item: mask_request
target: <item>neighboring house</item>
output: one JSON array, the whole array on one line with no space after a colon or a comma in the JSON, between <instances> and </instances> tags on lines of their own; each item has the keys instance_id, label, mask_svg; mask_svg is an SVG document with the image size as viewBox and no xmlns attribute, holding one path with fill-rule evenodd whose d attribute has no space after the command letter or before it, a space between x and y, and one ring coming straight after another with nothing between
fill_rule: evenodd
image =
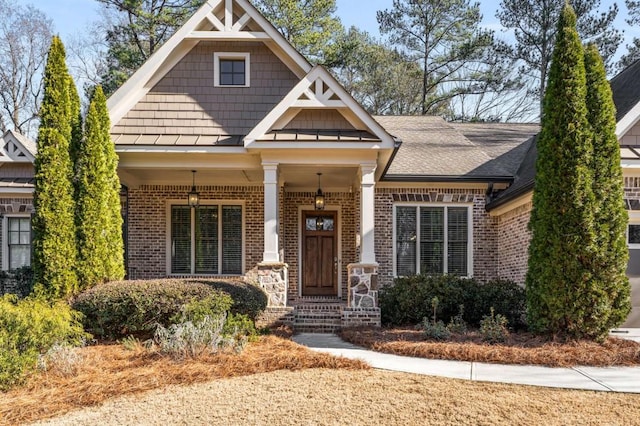
<instances>
[{"instance_id":1,"label":"neighboring house","mask_svg":"<svg viewBox=\"0 0 640 426\"><path fill-rule=\"evenodd\" d=\"M377 286L391 284L395 276L422 273L448 273L475 277L481 281L503 278L524 282L529 236L527 229L534 173L536 124L456 124L434 117L371 117L324 68L311 66L247 0L209 0L108 101L122 184L125 217L127 270L129 278L254 276L270 295L269 319L285 319L332 329L339 324L378 323ZM12 221L7 209L29 215L32 168L7 161L0 169L0 183L8 175L6 199L0 201L6 212L2 224L2 268L18 266L12 253L21 253L7 241L22 241L23 221ZM625 145L640 114L640 93L632 94L624 88L630 109L620 120L627 127L618 134ZM639 156L625 164L625 181L631 208L640 202L640 176L633 178L633 164L640 164ZM33 160L32 144L13 134L5 135L22 154ZM631 226L631 244L639 244L637 227ZM188 206L188 195L198 196L198 209ZM623 154L637 154L632 148L624 148Z\"/></svg>"}]
</instances>

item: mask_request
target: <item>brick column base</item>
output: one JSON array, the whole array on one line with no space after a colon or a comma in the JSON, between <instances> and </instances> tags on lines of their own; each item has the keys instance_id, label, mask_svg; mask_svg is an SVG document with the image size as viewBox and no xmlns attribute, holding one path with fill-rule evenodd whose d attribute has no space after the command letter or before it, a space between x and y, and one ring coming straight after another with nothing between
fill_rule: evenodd
<instances>
[{"instance_id":1,"label":"brick column base","mask_svg":"<svg viewBox=\"0 0 640 426\"><path fill-rule=\"evenodd\" d=\"M349 279L348 292L348 306L351 308L377 308L378 304L377 295L378 297L378 264L368 264L356 263L347 265Z\"/></svg>"}]
</instances>

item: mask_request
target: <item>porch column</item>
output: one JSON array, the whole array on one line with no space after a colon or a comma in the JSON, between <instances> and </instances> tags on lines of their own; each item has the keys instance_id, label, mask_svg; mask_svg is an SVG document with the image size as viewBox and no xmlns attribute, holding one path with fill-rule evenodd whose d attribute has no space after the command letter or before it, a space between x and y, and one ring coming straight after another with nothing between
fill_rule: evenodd
<instances>
[{"instance_id":1,"label":"porch column","mask_svg":"<svg viewBox=\"0 0 640 426\"><path fill-rule=\"evenodd\" d=\"M361 180L360 221L361 240L360 249L360 262L363 264L376 264L375 251L374 223L375 213L375 176L376 164L361 164L360 168Z\"/></svg>"},{"instance_id":2,"label":"porch column","mask_svg":"<svg viewBox=\"0 0 640 426\"><path fill-rule=\"evenodd\" d=\"M278 163L262 163L264 174L264 242L263 263L280 263L279 252L278 231L279 227L278 220L278 203L279 199L278 182Z\"/></svg>"}]
</instances>

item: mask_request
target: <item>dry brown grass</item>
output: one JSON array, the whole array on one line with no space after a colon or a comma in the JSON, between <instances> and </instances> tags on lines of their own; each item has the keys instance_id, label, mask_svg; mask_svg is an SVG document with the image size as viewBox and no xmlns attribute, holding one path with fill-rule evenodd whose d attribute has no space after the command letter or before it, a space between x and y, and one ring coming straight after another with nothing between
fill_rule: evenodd
<instances>
[{"instance_id":1,"label":"dry brown grass","mask_svg":"<svg viewBox=\"0 0 640 426\"><path fill-rule=\"evenodd\" d=\"M295 372L281 371L214 381L188 386L170 386L143 394L123 397L89 409L74 412L51 421L54 425L166 425L170 424L203 425L381 425L389 426L432 425L637 425L640 418L640 395L600 392L576 391L465 381L374 370L360 371L310 369Z\"/></svg>"},{"instance_id":2,"label":"dry brown grass","mask_svg":"<svg viewBox=\"0 0 640 426\"><path fill-rule=\"evenodd\" d=\"M478 333L470 333L465 336L455 336L451 341L441 342L428 340L422 331L405 328L393 329L352 329L343 331L340 336L345 340L380 352L424 358L507 364L543 365L553 367L592 366L629 366L640 365L640 344L632 341L613 338L607 339L603 344L587 341L552 342L528 333L511 334L506 343L493 345L482 342Z\"/></svg>"},{"instance_id":3,"label":"dry brown grass","mask_svg":"<svg viewBox=\"0 0 640 426\"><path fill-rule=\"evenodd\" d=\"M368 365L362 362L314 352L292 342L275 336L266 336L251 344L240 354L224 353L206 356L198 359L179 362L152 352L127 350L122 345L98 345L81 349L84 360L76 376L70 377L43 373L32 378L26 386L7 393L0 393L0 424L17 424L56 416L81 407L96 405L114 397L137 393L174 384L185 385L217 379L249 375L280 370L299 370L309 368L354 369L369 369Z\"/></svg>"}]
</instances>

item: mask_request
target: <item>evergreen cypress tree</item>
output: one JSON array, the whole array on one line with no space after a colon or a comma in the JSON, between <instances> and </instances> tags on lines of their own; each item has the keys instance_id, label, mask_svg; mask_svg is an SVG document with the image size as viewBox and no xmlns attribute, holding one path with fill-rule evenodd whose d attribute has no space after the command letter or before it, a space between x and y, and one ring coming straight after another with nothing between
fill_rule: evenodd
<instances>
[{"instance_id":1,"label":"evergreen cypress tree","mask_svg":"<svg viewBox=\"0 0 640 426\"><path fill-rule=\"evenodd\" d=\"M122 222L119 195L120 186L116 171L117 165L117 157L109 135L110 125L104 94L99 86L95 91L91 100L85 124L85 136L77 151L77 212L78 234L78 275L81 289L89 288L99 283L114 279L120 279L124 276L123 261L123 246L121 230Z\"/></svg>"},{"instance_id":2,"label":"evergreen cypress tree","mask_svg":"<svg viewBox=\"0 0 640 426\"><path fill-rule=\"evenodd\" d=\"M583 48L576 29L576 15L567 2L561 14L543 108L542 127L538 140L537 172L533 198L533 209L529 226L532 232L532 239L529 249L529 266L526 279L528 314L531 328L537 331L583 336L586 332L582 328L593 306L586 306L584 301L592 298L583 294L590 293L593 282L592 259L596 250L594 212L596 205L593 190L592 156L593 152L591 130L587 119L586 92L586 80Z\"/></svg>"},{"instance_id":3,"label":"evergreen cypress tree","mask_svg":"<svg viewBox=\"0 0 640 426\"><path fill-rule=\"evenodd\" d=\"M583 327L586 333L598 339L605 338L610 329L619 326L626 318L630 309L630 289L626 271L628 259L628 251L626 243L626 229L628 218L624 203L623 181L619 145L616 134L616 115L610 86L607 80L605 66L596 46L590 43L585 50L585 63L587 87L587 105L589 113L589 119L593 132L593 161L594 183L593 187L596 204L594 211L595 232L597 252L593 259L592 269L594 276L592 291L583 293L584 299L579 303L592 306L590 315L586 318Z\"/></svg>"},{"instance_id":4,"label":"evergreen cypress tree","mask_svg":"<svg viewBox=\"0 0 640 426\"><path fill-rule=\"evenodd\" d=\"M35 161L35 178L33 230L33 267L37 293L49 298L63 298L71 295L77 290L76 261L76 243L72 178L73 170L69 152L69 146L72 135L73 116L69 90L72 80L67 70L64 47L59 37L54 36L51 44L44 73L44 93L40 111L40 124L37 141L38 150Z\"/></svg>"}]
</instances>

